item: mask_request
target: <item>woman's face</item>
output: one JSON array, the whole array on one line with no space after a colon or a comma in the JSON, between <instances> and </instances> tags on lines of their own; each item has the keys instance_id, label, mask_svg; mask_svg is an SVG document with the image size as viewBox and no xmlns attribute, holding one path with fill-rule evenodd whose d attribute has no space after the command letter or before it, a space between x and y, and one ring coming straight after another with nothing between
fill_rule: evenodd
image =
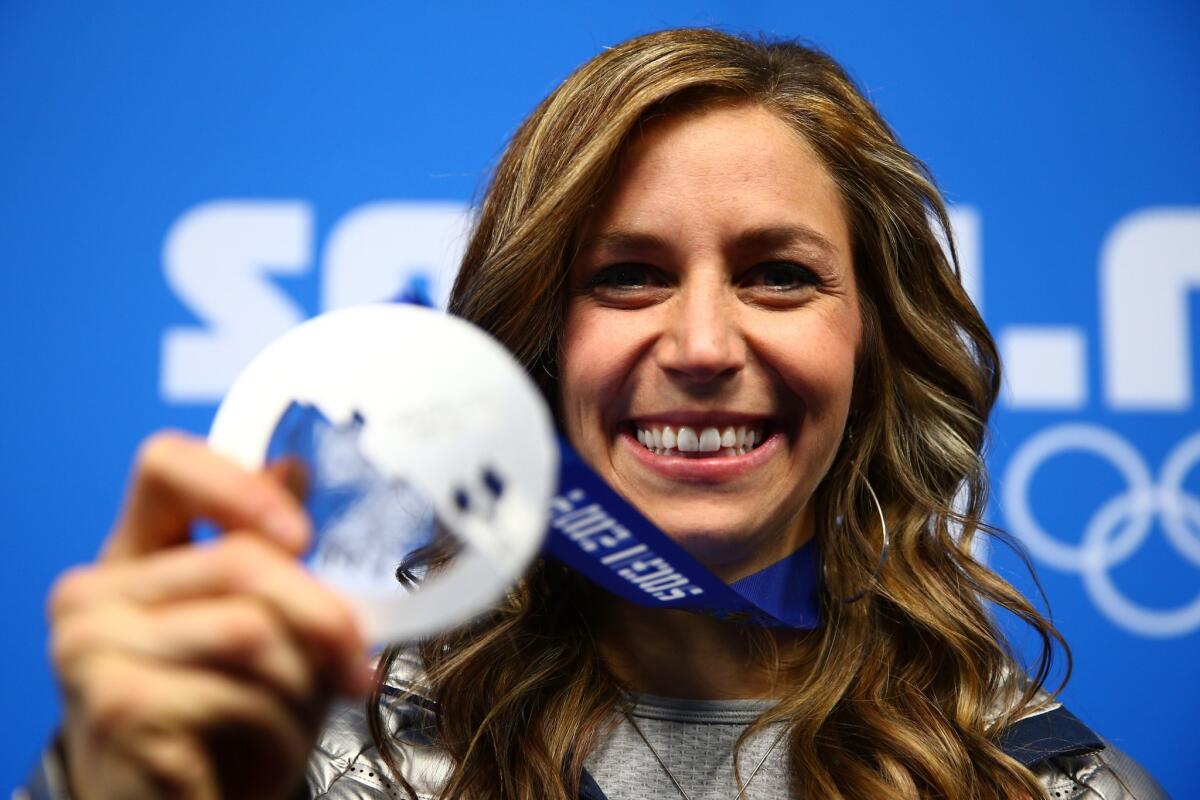
<instances>
[{"instance_id":1,"label":"woman's face","mask_svg":"<svg viewBox=\"0 0 1200 800\"><path fill-rule=\"evenodd\" d=\"M561 362L561 412L568 438L592 467L661 529L729 582L787 555L813 534L809 499L830 466L841 440L850 405L861 326L847 220L832 178L807 142L768 110L742 104L677 114L649 122L623 155L615 182L586 226L572 271Z\"/></svg>"}]
</instances>

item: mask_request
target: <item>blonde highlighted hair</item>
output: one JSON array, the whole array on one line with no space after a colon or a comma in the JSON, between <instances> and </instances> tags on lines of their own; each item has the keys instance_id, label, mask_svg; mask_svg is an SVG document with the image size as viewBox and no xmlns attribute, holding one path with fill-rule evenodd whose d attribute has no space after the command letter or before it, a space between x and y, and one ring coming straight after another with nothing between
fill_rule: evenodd
<instances>
[{"instance_id":1,"label":"blonde highlighted hair","mask_svg":"<svg viewBox=\"0 0 1200 800\"><path fill-rule=\"evenodd\" d=\"M623 148L647 118L720 103L752 103L774 113L808 141L836 181L849 221L865 331L846 438L813 499L825 575L822 627L813 633L803 669L788 667L787 655L765 647L778 664L785 698L755 725L785 720L797 795L836 798L1008 798L1043 794L1032 773L1002 752L997 737L1045 683L1060 635L1023 596L972 557L971 544L982 531L988 484L982 458L987 422L999 386L999 364L994 342L960 282L944 203L925 166L901 146L884 120L836 62L816 49L785 41L754 41L710 29L662 31L627 41L586 63L540 104L514 135L492 179L453 292L451 310L491 332L525 364L553 405L558 401L557 370L564 290L577 236L612 177ZM454 760L446 798L575 798L585 757L606 733L621 702L620 686L605 670L590 632L590 592L577 577L553 564L538 563L498 609L465 628L427 642L421 648L439 717L438 742ZM1026 671L1007 646L987 604L1005 609L1028 624L1042 642L1041 654ZM874 487L888 523L890 541L885 569L876 574L883 541L866 481ZM373 729L386 756L390 750L375 708ZM842 600L866 590L856 603Z\"/></svg>"}]
</instances>

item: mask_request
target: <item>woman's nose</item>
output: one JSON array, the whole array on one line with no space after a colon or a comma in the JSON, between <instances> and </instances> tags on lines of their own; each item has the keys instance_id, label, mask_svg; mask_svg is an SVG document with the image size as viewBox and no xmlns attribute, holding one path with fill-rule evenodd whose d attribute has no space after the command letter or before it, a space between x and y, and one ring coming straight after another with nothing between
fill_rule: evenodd
<instances>
[{"instance_id":1,"label":"woman's nose","mask_svg":"<svg viewBox=\"0 0 1200 800\"><path fill-rule=\"evenodd\" d=\"M658 364L668 373L693 382L704 383L729 377L738 373L746 363L746 344L736 321L736 300L719 286L701 286L682 288L667 313L666 326L658 345Z\"/></svg>"}]
</instances>

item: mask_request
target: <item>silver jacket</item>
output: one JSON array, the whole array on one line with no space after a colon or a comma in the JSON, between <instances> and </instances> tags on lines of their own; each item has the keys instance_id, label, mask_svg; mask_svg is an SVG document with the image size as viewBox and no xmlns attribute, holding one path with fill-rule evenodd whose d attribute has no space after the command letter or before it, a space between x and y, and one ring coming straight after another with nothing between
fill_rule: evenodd
<instances>
[{"instance_id":1,"label":"silver jacket","mask_svg":"<svg viewBox=\"0 0 1200 800\"><path fill-rule=\"evenodd\" d=\"M1007 753L1030 768L1042 783L1050 800L1168 800L1168 795L1136 762L1102 740L1060 705L1052 702L1019 721L1002 737L1001 743ZM369 734L364 702L343 702L333 709L307 767L305 796L317 800L401 800L408 795L387 776L391 774ZM450 761L426 736L435 720L435 706L421 694L419 663L412 657L398 660L385 690L384 725L397 745L398 767L421 800L437 800L450 771ZM26 787L14 791L13 800L69 800L57 751L52 748L45 754ZM606 800L601 788L585 773L579 800Z\"/></svg>"},{"instance_id":2,"label":"silver jacket","mask_svg":"<svg viewBox=\"0 0 1200 800\"><path fill-rule=\"evenodd\" d=\"M1168 795L1137 763L1099 738L1058 703L1051 703L1015 724L1001 741L1007 753L1031 768L1052 800L1168 800ZM394 800L408 796L387 777L389 773L368 733L364 704L344 705L334 710L308 766L306 778L311 798L323 800L348 800L355 798ZM383 713L384 723L394 742L398 742L399 767L421 800L435 800L449 773L450 760L428 741L423 732L429 730L435 713L432 703L423 699L419 683L420 665L413 660L398 662L389 687L390 700ZM579 800L606 800L602 790L586 774Z\"/></svg>"}]
</instances>

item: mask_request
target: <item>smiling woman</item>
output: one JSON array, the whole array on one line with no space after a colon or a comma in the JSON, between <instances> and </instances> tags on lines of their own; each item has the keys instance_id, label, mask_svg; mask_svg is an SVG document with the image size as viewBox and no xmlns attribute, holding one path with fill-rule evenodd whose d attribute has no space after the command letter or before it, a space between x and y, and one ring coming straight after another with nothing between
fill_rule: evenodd
<instances>
[{"instance_id":1,"label":"smiling woman","mask_svg":"<svg viewBox=\"0 0 1200 800\"><path fill-rule=\"evenodd\" d=\"M61 755L46 758L44 789L80 797L282 797L307 773L306 793L315 797L639 800L643 798L910 798L1163 797L1153 780L1062 708L1044 688L1059 635L1025 598L971 556L988 496L982 449L999 382L997 349L959 280L944 204L931 179L836 63L818 51L789 42L759 43L706 29L652 33L607 50L570 76L515 133L488 191L452 295L451 310L503 341L538 381L571 445L609 484L722 581L753 581L813 542L820 551L820 625L814 629L769 628L697 613L634 606L548 559L537 562L499 606L462 628L385 654L367 707L346 703L324 718L334 690L364 691L359 638L341 600L295 564L310 534L280 475L244 473L192 440L161 434L142 448L125 508L100 562L61 578L51 600L55 664L66 698ZM1029 668L1011 654L991 609L1001 608L1027 623L1044 648ZM235 531L207 549L186 544L188 525L201 516ZM432 570L454 558L450 547L421 554Z\"/></svg>"},{"instance_id":2,"label":"smiling woman","mask_svg":"<svg viewBox=\"0 0 1200 800\"><path fill-rule=\"evenodd\" d=\"M563 428L580 453L615 488L727 582L742 578L793 552L813 535L809 498L829 468L841 441L850 407L861 328L848 225L834 181L803 138L759 104L725 103L656 120L645 127L624 152L609 195L591 217L573 265L562 344L560 402Z\"/></svg>"}]
</instances>

